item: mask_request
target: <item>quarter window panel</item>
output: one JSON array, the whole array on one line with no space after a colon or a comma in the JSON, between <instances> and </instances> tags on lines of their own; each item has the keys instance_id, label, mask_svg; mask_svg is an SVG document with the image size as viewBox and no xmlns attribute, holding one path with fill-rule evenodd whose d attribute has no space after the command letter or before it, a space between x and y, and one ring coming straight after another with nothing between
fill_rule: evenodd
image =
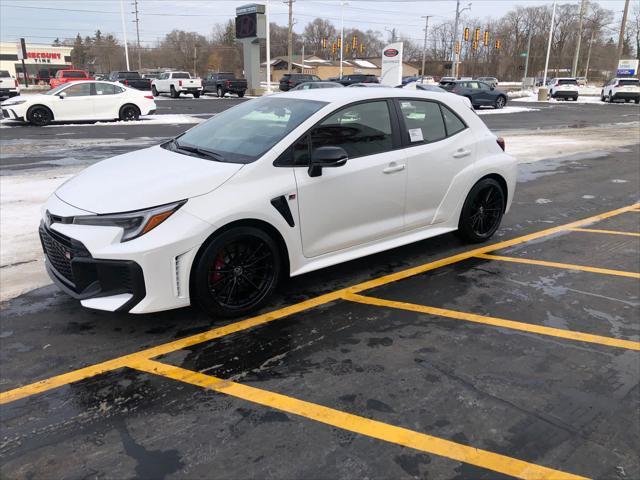
<instances>
[{"instance_id":1,"label":"quarter window panel","mask_svg":"<svg viewBox=\"0 0 640 480\"><path fill-rule=\"evenodd\" d=\"M466 126L462 120L446 106L440 105L445 124L447 133L448 136L452 136L458 133L466 128Z\"/></svg>"},{"instance_id":2,"label":"quarter window panel","mask_svg":"<svg viewBox=\"0 0 640 480\"><path fill-rule=\"evenodd\" d=\"M372 155L392 150L393 146L391 121L387 101L373 101L349 106L333 114L312 130L311 135L313 149L323 146L338 146L343 148L350 158Z\"/></svg>"},{"instance_id":3,"label":"quarter window panel","mask_svg":"<svg viewBox=\"0 0 640 480\"><path fill-rule=\"evenodd\" d=\"M95 91L96 95L112 95L118 93L119 93L120 90L114 85L103 83L96 83L95 86Z\"/></svg>"},{"instance_id":4,"label":"quarter window panel","mask_svg":"<svg viewBox=\"0 0 640 480\"><path fill-rule=\"evenodd\" d=\"M443 119L438 103L428 101L414 100L407 100L401 99L399 103L402 116L409 134L410 144L419 143L423 141L428 143L438 141L443 139L447 136Z\"/></svg>"}]
</instances>

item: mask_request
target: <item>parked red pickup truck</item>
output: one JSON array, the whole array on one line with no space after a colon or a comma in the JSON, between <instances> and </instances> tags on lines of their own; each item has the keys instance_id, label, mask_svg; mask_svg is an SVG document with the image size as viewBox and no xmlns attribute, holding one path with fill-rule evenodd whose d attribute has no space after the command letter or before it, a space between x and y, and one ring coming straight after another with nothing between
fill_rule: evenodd
<instances>
[{"instance_id":1,"label":"parked red pickup truck","mask_svg":"<svg viewBox=\"0 0 640 480\"><path fill-rule=\"evenodd\" d=\"M77 81L91 80L91 78L87 72L82 70L60 70L56 72L55 77L51 78L49 82L51 88L55 88L62 84L70 82Z\"/></svg>"}]
</instances>

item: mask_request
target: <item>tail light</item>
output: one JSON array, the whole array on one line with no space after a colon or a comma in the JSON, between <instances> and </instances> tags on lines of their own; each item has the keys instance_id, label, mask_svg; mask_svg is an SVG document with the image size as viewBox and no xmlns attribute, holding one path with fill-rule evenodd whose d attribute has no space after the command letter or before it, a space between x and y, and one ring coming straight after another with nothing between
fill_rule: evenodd
<instances>
[{"instance_id":1,"label":"tail light","mask_svg":"<svg viewBox=\"0 0 640 480\"><path fill-rule=\"evenodd\" d=\"M231 87L231 81L227 80L226 83L227 87Z\"/></svg>"},{"instance_id":2,"label":"tail light","mask_svg":"<svg viewBox=\"0 0 640 480\"><path fill-rule=\"evenodd\" d=\"M293 81L292 80L288 80L288 85L291 86L293 85Z\"/></svg>"},{"instance_id":3,"label":"tail light","mask_svg":"<svg viewBox=\"0 0 640 480\"><path fill-rule=\"evenodd\" d=\"M153 101L154 97L151 95L145 95L144 98L148 99L152 99Z\"/></svg>"},{"instance_id":4,"label":"tail light","mask_svg":"<svg viewBox=\"0 0 640 480\"><path fill-rule=\"evenodd\" d=\"M561 84L557 83L553 86L557 87Z\"/></svg>"},{"instance_id":5,"label":"tail light","mask_svg":"<svg viewBox=\"0 0 640 480\"><path fill-rule=\"evenodd\" d=\"M500 137L498 137L496 141L497 141L497 143L503 151L506 151L506 146L504 138Z\"/></svg>"},{"instance_id":6,"label":"tail light","mask_svg":"<svg viewBox=\"0 0 640 480\"><path fill-rule=\"evenodd\" d=\"M179 86L183 86L183 84L182 80L179 80Z\"/></svg>"},{"instance_id":7,"label":"tail light","mask_svg":"<svg viewBox=\"0 0 640 480\"><path fill-rule=\"evenodd\" d=\"M15 87L18 87L18 80L16 79L14 79L15 85Z\"/></svg>"},{"instance_id":8,"label":"tail light","mask_svg":"<svg viewBox=\"0 0 640 480\"><path fill-rule=\"evenodd\" d=\"M127 86L129 85L129 83L127 79L126 78L123 82L124 85Z\"/></svg>"},{"instance_id":9,"label":"tail light","mask_svg":"<svg viewBox=\"0 0 640 480\"><path fill-rule=\"evenodd\" d=\"M614 84L614 88L616 88L620 86L621 85L617 82L618 83Z\"/></svg>"}]
</instances>

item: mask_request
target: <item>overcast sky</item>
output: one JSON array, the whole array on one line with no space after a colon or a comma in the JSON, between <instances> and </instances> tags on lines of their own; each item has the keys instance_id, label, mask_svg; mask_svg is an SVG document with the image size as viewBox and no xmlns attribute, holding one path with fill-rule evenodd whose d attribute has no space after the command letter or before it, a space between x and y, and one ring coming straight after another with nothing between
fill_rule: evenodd
<instances>
[{"instance_id":1,"label":"overcast sky","mask_svg":"<svg viewBox=\"0 0 640 480\"><path fill-rule=\"evenodd\" d=\"M123 39L119 0L0 0L0 37L2 41L14 41L20 37L25 37L29 43L50 43L55 37L64 38L74 37L78 31L82 36L91 35L96 29L114 34ZM140 34L143 45L150 46L173 29L195 31L208 36L216 23L223 23L235 15L235 8L251 1L203 0L137 0L140 14ZM378 30L386 34L385 29L397 28L399 32L415 40L422 40L424 21L419 18L423 15L433 15L432 21L436 22L455 17L456 0L428 0L416 1L394 0L349 0L344 9L345 27ZM297 0L294 5L295 31L302 31L306 23L317 17L329 19L338 27L340 23L340 2L333 0ZM471 15L479 18L499 17L515 5L530 6L551 4L553 0L472 0ZM287 21L287 7L282 0L271 0L271 20L284 26ZM123 0L126 19L127 36L130 43L135 37L135 25L133 21L133 0ZM598 0L601 6L616 12L617 23L611 26L617 30L625 0ZM560 3L574 3L578 9L579 0L567 0ZM464 7L470 0L460 0Z\"/></svg>"}]
</instances>

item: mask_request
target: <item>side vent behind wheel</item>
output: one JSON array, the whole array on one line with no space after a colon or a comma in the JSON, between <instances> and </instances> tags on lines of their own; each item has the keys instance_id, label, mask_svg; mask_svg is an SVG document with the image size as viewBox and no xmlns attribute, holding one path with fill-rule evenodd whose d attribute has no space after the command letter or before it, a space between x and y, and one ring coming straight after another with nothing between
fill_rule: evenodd
<instances>
[{"instance_id":1,"label":"side vent behind wheel","mask_svg":"<svg viewBox=\"0 0 640 480\"><path fill-rule=\"evenodd\" d=\"M274 207L282 216L290 227L294 227L295 225L293 217L285 196L281 196L271 199L271 203Z\"/></svg>"}]
</instances>

